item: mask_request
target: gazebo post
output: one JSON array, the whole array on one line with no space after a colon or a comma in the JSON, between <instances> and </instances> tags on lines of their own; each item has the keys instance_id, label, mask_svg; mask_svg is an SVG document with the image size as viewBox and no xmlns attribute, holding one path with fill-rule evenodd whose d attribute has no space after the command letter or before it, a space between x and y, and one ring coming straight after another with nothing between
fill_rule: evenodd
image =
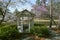
<instances>
[{"instance_id":1,"label":"gazebo post","mask_svg":"<svg viewBox=\"0 0 60 40\"><path fill-rule=\"evenodd\" d=\"M23 16L21 19L21 29L23 33Z\"/></svg>"},{"instance_id":2,"label":"gazebo post","mask_svg":"<svg viewBox=\"0 0 60 40\"><path fill-rule=\"evenodd\" d=\"M19 18L17 18L17 26L19 26Z\"/></svg>"},{"instance_id":3,"label":"gazebo post","mask_svg":"<svg viewBox=\"0 0 60 40\"><path fill-rule=\"evenodd\" d=\"M30 25L30 20L28 16L29 26L28 28L29 30L30 33L30 27L31 23Z\"/></svg>"},{"instance_id":4,"label":"gazebo post","mask_svg":"<svg viewBox=\"0 0 60 40\"><path fill-rule=\"evenodd\" d=\"M20 22L19 16L17 19L17 25L19 32L22 32Z\"/></svg>"}]
</instances>

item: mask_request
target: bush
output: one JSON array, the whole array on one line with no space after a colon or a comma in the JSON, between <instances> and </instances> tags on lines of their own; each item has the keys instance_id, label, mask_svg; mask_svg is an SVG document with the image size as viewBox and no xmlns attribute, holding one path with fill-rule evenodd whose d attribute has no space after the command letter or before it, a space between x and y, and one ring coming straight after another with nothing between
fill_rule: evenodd
<instances>
[{"instance_id":1,"label":"bush","mask_svg":"<svg viewBox=\"0 0 60 40\"><path fill-rule=\"evenodd\" d=\"M15 36L18 32L17 27L16 29L16 25L5 25L2 27L0 27L0 39L3 38L1 39L5 38L4 39Z\"/></svg>"},{"instance_id":2,"label":"bush","mask_svg":"<svg viewBox=\"0 0 60 40\"><path fill-rule=\"evenodd\" d=\"M47 27L43 26L39 27L41 26L33 26L35 27L31 27L31 33L36 35L40 37L50 37L51 35L49 29Z\"/></svg>"},{"instance_id":3,"label":"bush","mask_svg":"<svg viewBox=\"0 0 60 40\"><path fill-rule=\"evenodd\" d=\"M36 22L35 21L34 26L45 26L45 24L38 22Z\"/></svg>"}]
</instances>

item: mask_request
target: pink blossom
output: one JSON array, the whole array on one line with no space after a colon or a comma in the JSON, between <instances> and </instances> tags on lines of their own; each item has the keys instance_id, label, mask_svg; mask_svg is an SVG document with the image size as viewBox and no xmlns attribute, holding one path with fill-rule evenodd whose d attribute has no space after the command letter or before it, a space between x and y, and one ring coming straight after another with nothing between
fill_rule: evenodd
<instances>
[{"instance_id":1,"label":"pink blossom","mask_svg":"<svg viewBox=\"0 0 60 40\"><path fill-rule=\"evenodd\" d=\"M38 11L42 11L46 12L47 11L46 7L42 6L40 6L36 7L37 12Z\"/></svg>"},{"instance_id":2,"label":"pink blossom","mask_svg":"<svg viewBox=\"0 0 60 40\"><path fill-rule=\"evenodd\" d=\"M48 11L45 6L41 6L33 5L33 8L38 11L47 12Z\"/></svg>"}]
</instances>

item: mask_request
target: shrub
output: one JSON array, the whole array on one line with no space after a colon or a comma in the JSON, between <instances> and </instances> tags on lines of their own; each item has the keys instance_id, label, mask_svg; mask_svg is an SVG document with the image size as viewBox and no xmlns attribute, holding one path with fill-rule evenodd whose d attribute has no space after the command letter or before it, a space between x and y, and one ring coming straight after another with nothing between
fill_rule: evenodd
<instances>
[{"instance_id":1,"label":"shrub","mask_svg":"<svg viewBox=\"0 0 60 40\"><path fill-rule=\"evenodd\" d=\"M40 37L47 37L51 36L49 29L47 27L43 26L39 27L41 26L33 26L35 27L31 27L31 33L36 35Z\"/></svg>"},{"instance_id":2,"label":"shrub","mask_svg":"<svg viewBox=\"0 0 60 40\"><path fill-rule=\"evenodd\" d=\"M17 27L16 29L16 25L5 25L2 27L0 27L0 38L3 38L1 39L6 38L4 39L15 36L18 32Z\"/></svg>"},{"instance_id":3,"label":"shrub","mask_svg":"<svg viewBox=\"0 0 60 40\"><path fill-rule=\"evenodd\" d=\"M38 23L36 22L35 21L34 26L44 26L44 24L39 22Z\"/></svg>"}]
</instances>

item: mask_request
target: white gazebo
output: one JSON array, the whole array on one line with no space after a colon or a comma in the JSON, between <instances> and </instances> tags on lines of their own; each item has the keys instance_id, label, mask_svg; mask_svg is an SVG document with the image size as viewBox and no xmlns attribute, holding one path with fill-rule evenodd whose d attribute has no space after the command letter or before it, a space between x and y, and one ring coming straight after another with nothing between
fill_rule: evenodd
<instances>
[{"instance_id":1,"label":"white gazebo","mask_svg":"<svg viewBox=\"0 0 60 40\"><path fill-rule=\"evenodd\" d=\"M19 32L25 32L23 33L27 32L30 32L30 27L34 26L34 17L35 15L27 10L26 9L16 14L17 16L17 25Z\"/></svg>"}]
</instances>

